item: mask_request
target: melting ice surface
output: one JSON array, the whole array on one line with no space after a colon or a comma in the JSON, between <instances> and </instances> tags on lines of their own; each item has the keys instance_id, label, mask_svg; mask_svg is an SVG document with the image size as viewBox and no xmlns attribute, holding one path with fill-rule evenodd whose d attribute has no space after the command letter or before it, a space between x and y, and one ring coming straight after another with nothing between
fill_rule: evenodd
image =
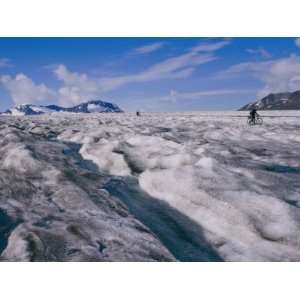
<instances>
[{"instance_id":1,"label":"melting ice surface","mask_svg":"<svg viewBox=\"0 0 300 300\"><path fill-rule=\"evenodd\" d=\"M95 165L102 174L106 174L107 182L104 189L124 202L135 217L145 224L178 260L214 260L237 261L300 261L300 134L300 112L290 111L271 111L262 113L265 123L261 126L247 126L246 112L155 113L144 113L140 118L131 113L117 114L92 114L88 115L58 114L19 118L20 123L46 124L57 133L57 141L78 145L78 155ZM149 202L160 201L153 207ZM161 207L164 213L158 213Z\"/></svg>"},{"instance_id":2,"label":"melting ice surface","mask_svg":"<svg viewBox=\"0 0 300 300\"><path fill-rule=\"evenodd\" d=\"M300 212L296 205L300 200L300 138L299 134L300 124L300 113L290 112L268 112L263 115L280 116L287 114L286 118L267 117L263 126L248 127L242 113L221 113L145 114L139 118L129 114L97 116L89 120L82 120L79 131L74 134L71 128L60 135L60 139L83 143L80 152L83 157L94 162L99 168L113 175L137 177L141 188L153 197L164 201L194 221L200 226L207 241L224 260L236 261L245 260L300 260L299 220Z\"/></svg>"}]
</instances>

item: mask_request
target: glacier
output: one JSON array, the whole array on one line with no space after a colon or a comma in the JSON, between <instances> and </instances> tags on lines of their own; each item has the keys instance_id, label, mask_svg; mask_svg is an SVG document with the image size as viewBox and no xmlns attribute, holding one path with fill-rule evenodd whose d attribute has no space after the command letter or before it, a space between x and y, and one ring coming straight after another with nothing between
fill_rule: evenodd
<instances>
[{"instance_id":1,"label":"glacier","mask_svg":"<svg viewBox=\"0 0 300 300\"><path fill-rule=\"evenodd\" d=\"M247 126L247 112L228 112L144 113L139 118L133 113L112 114L55 113L29 116L0 116L1 151L0 161L1 183L0 212L0 260L7 261L248 261L300 261L300 163L300 111L268 111L261 113L265 123L261 126Z\"/></svg>"}]
</instances>

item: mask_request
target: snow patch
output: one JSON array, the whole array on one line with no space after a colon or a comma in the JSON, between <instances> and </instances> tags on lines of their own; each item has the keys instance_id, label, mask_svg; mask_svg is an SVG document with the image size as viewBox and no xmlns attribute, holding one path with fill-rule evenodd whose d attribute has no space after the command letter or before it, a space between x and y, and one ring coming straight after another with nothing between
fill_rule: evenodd
<instances>
[{"instance_id":1,"label":"snow patch","mask_svg":"<svg viewBox=\"0 0 300 300\"><path fill-rule=\"evenodd\" d=\"M81 149L80 148L80 153L84 159L93 161L99 168L100 170L108 172L110 174L120 176L126 176L131 174L130 170L125 161L123 155L114 152L114 150L118 148L118 141L110 142L105 139L101 139L98 143L84 143Z\"/></svg>"},{"instance_id":2,"label":"snow patch","mask_svg":"<svg viewBox=\"0 0 300 300\"><path fill-rule=\"evenodd\" d=\"M88 104L87 109L88 111L92 113L93 112L101 112L105 111L105 108L101 106L94 104Z\"/></svg>"}]
</instances>

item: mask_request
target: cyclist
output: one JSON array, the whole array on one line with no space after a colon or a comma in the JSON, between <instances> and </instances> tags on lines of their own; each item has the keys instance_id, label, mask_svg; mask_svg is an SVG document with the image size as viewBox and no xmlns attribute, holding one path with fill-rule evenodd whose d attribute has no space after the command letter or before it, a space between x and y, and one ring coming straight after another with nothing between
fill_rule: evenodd
<instances>
[{"instance_id":1,"label":"cyclist","mask_svg":"<svg viewBox=\"0 0 300 300\"><path fill-rule=\"evenodd\" d=\"M250 118L253 123L255 123L256 116L257 118L259 116L256 109L254 107L250 112Z\"/></svg>"}]
</instances>

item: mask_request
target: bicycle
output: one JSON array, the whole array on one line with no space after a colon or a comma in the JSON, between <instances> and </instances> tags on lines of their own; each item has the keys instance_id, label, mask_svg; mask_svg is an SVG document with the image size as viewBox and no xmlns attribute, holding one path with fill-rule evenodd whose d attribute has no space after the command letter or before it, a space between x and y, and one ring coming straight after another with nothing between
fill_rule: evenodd
<instances>
[{"instance_id":1,"label":"bicycle","mask_svg":"<svg viewBox=\"0 0 300 300\"><path fill-rule=\"evenodd\" d=\"M261 125L263 124L263 120L260 116L256 116L253 120L250 115L249 117L248 115L248 119L247 121L248 125L252 126L253 125Z\"/></svg>"}]
</instances>

